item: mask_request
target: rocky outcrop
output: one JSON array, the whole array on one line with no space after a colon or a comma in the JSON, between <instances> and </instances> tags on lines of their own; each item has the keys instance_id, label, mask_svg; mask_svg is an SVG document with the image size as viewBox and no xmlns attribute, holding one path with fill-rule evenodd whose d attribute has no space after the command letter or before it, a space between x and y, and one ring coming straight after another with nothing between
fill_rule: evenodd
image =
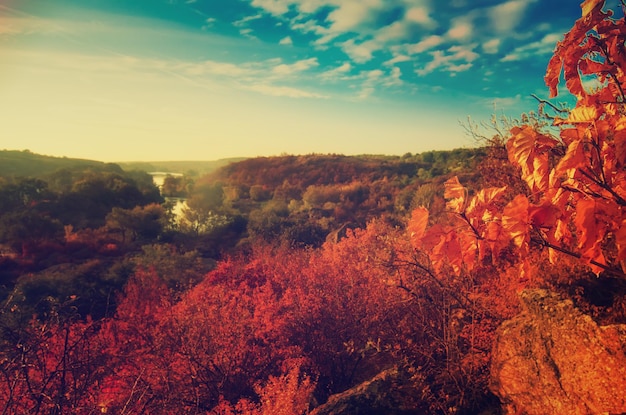
<instances>
[{"instance_id":1,"label":"rocky outcrop","mask_svg":"<svg viewBox=\"0 0 626 415\"><path fill-rule=\"evenodd\" d=\"M584 415L589 414L626 414L626 325L599 326L588 316L576 309L570 300L564 300L555 294L544 290L528 290L521 293L522 314L506 322L499 328L493 354L491 373L491 389L501 399L507 414L545 415L552 414Z\"/></svg>"},{"instance_id":2,"label":"rocky outcrop","mask_svg":"<svg viewBox=\"0 0 626 415\"><path fill-rule=\"evenodd\" d=\"M405 415L423 413L420 409L421 401L416 395L418 391L410 375L401 369L392 368L384 371L373 378L342 393L331 396L326 403L314 409L309 415Z\"/></svg>"}]
</instances>

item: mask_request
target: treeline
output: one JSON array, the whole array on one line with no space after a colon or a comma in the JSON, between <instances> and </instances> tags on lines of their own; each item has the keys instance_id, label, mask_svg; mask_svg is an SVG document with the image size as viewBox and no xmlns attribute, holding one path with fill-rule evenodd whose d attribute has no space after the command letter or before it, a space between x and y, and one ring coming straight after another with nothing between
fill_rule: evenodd
<instances>
[{"instance_id":1,"label":"treeline","mask_svg":"<svg viewBox=\"0 0 626 415\"><path fill-rule=\"evenodd\" d=\"M485 157L485 149L461 149L448 152L431 152L415 155L407 154L401 157L321 155L266 157L249 159L233 163L197 180L191 185L188 177L167 177L163 187L167 195L188 197L185 214L179 223L182 228L201 234L228 221L246 225L246 235L252 240L260 239L275 242L280 240L288 244L318 246L328 238L335 238L347 228L363 228L370 219L383 216L399 222L413 207L432 203L446 176L453 172L467 176L469 181L478 181L475 169Z\"/></svg>"},{"instance_id":2,"label":"treeline","mask_svg":"<svg viewBox=\"0 0 626 415\"><path fill-rule=\"evenodd\" d=\"M373 218L384 216L393 223L400 223L412 207L443 198L436 188L447 176L431 177L434 169L460 172L476 165L484 154L484 150L457 150L399 157L318 155L249 159L230 164L208 176L197 178L187 175L166 177L160 194L147 172L124 171L117 165L73 159L42 156L25 151L2 151L5 173L0 178L0 273L2 298L21 307L26 315L34 309L42 310L73 296L82 316L102 317L115 311L116 295L145 256L169 256L174 260L197 262L192 268L206 270L225 253L252 248L258 242L305 247L319 247L326 240L338 240L352 229L363 228ZM175 213L173 204L164 200L163 196L183 197L188 200L182 212ZM168 276L171 284L187 284L201 277L188 275L184 277Z\"/></svg>"}]
</instances>

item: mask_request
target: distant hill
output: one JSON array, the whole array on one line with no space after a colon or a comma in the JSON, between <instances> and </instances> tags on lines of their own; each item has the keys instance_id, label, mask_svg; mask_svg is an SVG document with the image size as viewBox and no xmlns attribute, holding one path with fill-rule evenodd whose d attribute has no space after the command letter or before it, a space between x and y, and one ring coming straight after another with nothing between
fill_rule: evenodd
<instances>
[{"instance_id":1,"label":"distant hill","mask_svg":"<svg viewBox=\"0 0 626 415\"><path fill-rule=\"evenodd\" d=\"M99 161L62 157L56 157L41 155L33 153L28 150L19 151L15 150L0 150L0 176L13 176L17 177L30 176L39 176L51 173L64 168L89 167L102 167L107 164Z\"/></svg>"},{"instance_id":2,"label":"distant hill","mask_svg":"<svg viewBox=\"0 0 626 415\"><path fill-rule=\"evenodd\" d=\"M431 178L462 170L469 171L485 154L485 149L457 149L449 151L432 151L414 155L408 154L401 156L364 155L356 156L334 155L307 155L297 156L293 155L283 156L250 158L223 166L212 173L200 179L200 183L211 183L220 182L226 185L263 186L269 189L274 189L286 183L303 189L311 185L324 185L350 183L355 181L372 182L379 180L403 180L416 177L423 179Z\"/></svg>"},{"instance_id":3,"label":"distant hill","mask_svg":"<svg viewBox=\"0 0 626 415\"><path fill-rule=\"evenodd\" d=\"M182 173L189 176L200 176L208 174L220 168L239 161L245 160L245 158L227 158L210 161L160 161L138 162L120 162L116 163L125 170L139 170L149 172L161 172Z\"/></svg>"},{"instance_id":4,"label":"distant hill","mask_svg":"<svg viewBox=\"0 0 626 415\"><path fill-rule=\"evenodd\" d=\"M138 170L147 172L160 171L164 172L181 173L191 176L202 176L213 172L232 163L239 162L246 158L231 158L209 161L163 161L107 163L94 160L48 156L34 153L28 150L0 150L0 176L29 177L37 177L67 168L103 167L114 164L126 171Z\"/></svg>"}]
</instances>

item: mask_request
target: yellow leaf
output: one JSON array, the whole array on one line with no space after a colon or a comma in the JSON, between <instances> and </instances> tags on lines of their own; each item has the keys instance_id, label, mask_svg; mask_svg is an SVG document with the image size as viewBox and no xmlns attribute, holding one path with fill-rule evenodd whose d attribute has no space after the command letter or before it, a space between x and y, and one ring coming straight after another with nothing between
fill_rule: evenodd
<instances>
[{"instance_id":1,"label":"yellow leaf","mask_svg":"<svg viewBox=\"0 0 626 415\"><path fill-rule=\"evenodd\" d=\"M592 122L597 120L597 111L595 107L591 106L578 106L571 111L568 117L565 121L567 124L588 123Z\"/></svg>"}]
</instances>

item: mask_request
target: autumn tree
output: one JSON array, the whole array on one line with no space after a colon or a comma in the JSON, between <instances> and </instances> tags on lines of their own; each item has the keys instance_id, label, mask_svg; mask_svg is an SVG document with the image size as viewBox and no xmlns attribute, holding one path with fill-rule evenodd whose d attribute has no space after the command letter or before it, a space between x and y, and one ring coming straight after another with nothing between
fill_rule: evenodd
<instances>
[{"instance_id":1,"label":"autumn tree","mask_svg":"<svg viewBox=\"0 0 626 415\"><path fill-rule=\"evenodd\" d=\"M517 168L528 189L527 193L516 194L511 201L501 199L505 186L482 189L472 196L456 177L446 182L447 206L453 217L451 226L428 226L428 211L424 208L415 209L409 228L415 248L428 250L435 269L445 262L450 262L455 273L470 271L486 258L497 258L513 244L523 276L530 277L532 268L529 258L531 248L544 249L552 263L562 254L582 260L596 273L603 272L624 275L622 263L626 257L626 138L625 98L624 90L626 59L624 52L624 17L615 18L613 12L604 10L605 1L587 0L582 5L582 16L558 44L549 65L545 79L552 97L557 96L561 72L565 79L565 86L576 99L576 106L570 110L561 109L545 100L540 101L543 109L557 111L552 117L552 129L542 129L532 123L516 125L511 130L506 146L510 163Z\"/></svg>"}]
</instances>

